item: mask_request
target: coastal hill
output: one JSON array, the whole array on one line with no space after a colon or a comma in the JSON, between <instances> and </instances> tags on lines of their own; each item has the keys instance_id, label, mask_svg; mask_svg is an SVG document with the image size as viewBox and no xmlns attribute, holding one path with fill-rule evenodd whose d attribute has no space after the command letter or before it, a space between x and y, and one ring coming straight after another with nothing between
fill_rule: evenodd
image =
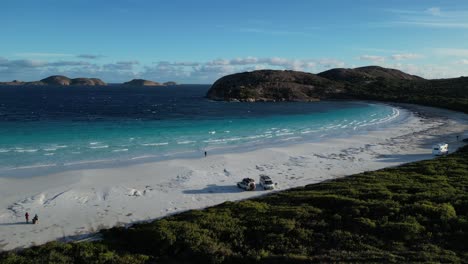
<instances>
[{"instance_id":1,"label":"coastal hill","mask_svg":"<svg viewBox=\"0 0 468 264\"><path fill-rule=\"evenodd\" d=\"M27 85L48 86L68 86L72 85L89 86L103 86L107 85L105 82L97 78L77 78L71 79L65 76L59 75L53 75L55 76L50 76L39 81L28 82L24 82L15 80L11 82L0 82L0 85Z\"/></svg>"},{"instance_id":2,"label":"coastal hill","mask_svg":"<svg viewBox=\"0 0 468 264\"><path fill-rule=\"evenodd\" d=\"M350 81L352 82L357 81L374 80L380 77L385 79L404 80L425 80L418 76L405 73L399 70L380 67L378 66L366 66L352 69L348 68L337 68L328 70L318 74L317 75L325 78L337 81Z\"/></svg>"},{"instance_id":3,"label":"coastal hill","mask_svg":"<svg viewBox=\"0 0 468 264\"><path fill-rule=\"evenodd\" d=\"M325 99L350 99L388 101L396 102L413 103L430 106L441 107L468 113L468 77L463 77L447 79L435 79L429 80L397 70L373 66L369 66L352 69L332 69L318 74L314 74L294 71L264 70L240 73L225 76L217 80L207 93L207 98L215 100L254 102L271 101L315 101Z\"/></svg>"},{"instance_id":4,"label":"coastal hill","mask_svg":"<svg viewBox=\"0 0 468 264\"><path fill-rule=\"evenodd\" d=\"M310 73L291 71L267 70L258 70L258 71L239 73L226 76L221 78L214 83L208 92L207 97L216 100L239 101L255 102L256 101L316 101L323 98L327 98L331 95L339 94L344 92L344 85Z\"/></svg>"},{"instance_id":5,"label":"coastal hill","mask_svg":"<svg viewBox=\"0 0 468 264\"><path fill-rule=\"evenodd\" d=\"M121 85L128 86L162 86L162 84L160 83L148 80L140 79L133 79L133 80L126 82L125 82Z\"/></svg>"},{"instance_id":6,"label":"coastal hill","mask_svg":"<svg viewBox=\"0 0 468 264\"><path fill-rule=\"evenodd\" d=\"M389 69L377 66L367 66L353 69L347 69L341 68L333 69L317 74L294 71L270 70L263 70L234 74L222 77L213 84L207 95L208 98L216 100L239 101L246 101L250 102L261 101L314 101L322 99L336 99L345 97L349 97L349 87L348 82L367 85L373 82L384 80L401 81L399 80L418 81L425 80L418 76L408 74L395 69Z\"/></svg>"}]
</instances>

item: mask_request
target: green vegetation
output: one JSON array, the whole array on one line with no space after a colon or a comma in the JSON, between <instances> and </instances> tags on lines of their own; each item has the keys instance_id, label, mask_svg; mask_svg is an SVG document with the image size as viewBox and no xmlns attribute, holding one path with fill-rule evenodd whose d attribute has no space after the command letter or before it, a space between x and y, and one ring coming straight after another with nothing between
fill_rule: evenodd
<instances>
[{"instance_id":1,"label":"green vegetation","mask_svg":"<svg viewBox=\"0 0 468 264\"><path fill-rule=\"evenodd\" d=\"M460 263L468 261L468 146L451 155L431 160L412 163L398 167L363 173L340 179L275 193L259 198L237 202L229 202L203 210L194 210L144 224L137 224L129 228L115 228L101 231L104 240L98 242L66 243L54 242L16 252L8 252L0 255L0 263L247 263L373 262L404 263L410 262L437 263L443 262Z\"/></svg>"},{"instance_id":2,"label":"green vegetation","mask_svg":"<svg viewBox=\"0 0 468 264\"><path fill-rule=\"evenodd\" d=\"M468 77L464 77L449 79L427 80L398 80L379 77L375 80L366 82L367 81L350 82L346 83L347 90L346 97L373 100L399 102L412 103L430 106L445 108L457 111L468 113Z\"/></svg>"}]
</instances>

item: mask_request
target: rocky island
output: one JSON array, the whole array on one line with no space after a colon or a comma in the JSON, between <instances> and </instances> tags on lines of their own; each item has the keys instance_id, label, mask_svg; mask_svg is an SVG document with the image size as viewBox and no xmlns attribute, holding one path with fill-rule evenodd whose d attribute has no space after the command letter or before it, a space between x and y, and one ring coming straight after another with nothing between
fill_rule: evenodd
<instances>
[{"instance_id":1,"label":"rocky island","mask_svg":"<svg viewBox=\"0 0 468 264\"><path fill-rule=\"evenodd\" d=\"M133 79L133 80L126 82L125 82L121 85L128 86L162 86L162 84L157 82L152 81L143 79Z\"/></svg>"},{"instance_id":2,"label":"rocky island","mask_svg":"<svg viewBox=\"0 0 468 264\"><path fill-rule=\"evenodd\" d=\"M53 75L55 76L50 76L39 81L26 82L15 80L11 82L0 82L0 85L25 85L48 86L69 86L73 85L88 86L106 86L106 83L100 79L96 78L76 78L72 79L65 76L59 75Z\"/></svg>"}]
</instances>

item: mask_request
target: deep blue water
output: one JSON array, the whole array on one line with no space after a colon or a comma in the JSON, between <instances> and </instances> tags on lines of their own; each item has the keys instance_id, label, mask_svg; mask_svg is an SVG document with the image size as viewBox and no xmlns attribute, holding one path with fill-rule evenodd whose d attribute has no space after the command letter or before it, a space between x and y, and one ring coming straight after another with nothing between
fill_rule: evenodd
<instances>
[{"instance_id":1,"label":"deep blue water","mask_svg":"<svg viewBox=\"0 0 468 264\"><path fill-rule=\"evenodd\" d=\"M256 148L274 144L282 144L307 140L320 140L328 137L352 135L381 127L405 118L400 111L387 105L346 101L328 101L313 103L232 103L211 101L203 98L210 85L183 85L167 87L121 87L117 86L101 87L0 87L0 176L10 174L15 171L39 167L66 169L76 165L89 165L101 162L168 158L182 156L200 156L206 149L210 153Z\"/></svg>"}]
</instances>

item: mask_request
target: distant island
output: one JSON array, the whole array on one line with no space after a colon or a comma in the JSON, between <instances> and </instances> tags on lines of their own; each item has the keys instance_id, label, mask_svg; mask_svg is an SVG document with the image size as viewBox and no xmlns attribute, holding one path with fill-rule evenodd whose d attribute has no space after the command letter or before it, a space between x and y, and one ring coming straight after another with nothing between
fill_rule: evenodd
<instances>
[{"instance_id":1,"label":"distant island","mask_svg":"<svg viewBox=\"0 0 468 264\"><path fill-rule=\"evenodd\" d=\"M70 78L65 76L59 75L53 75L38 81L24 82L25 81L14 80L10 82L0 82L0 85L17 86L107 86L107 83L97 78ZM178 84L176 82L172 81L161 83L148 80L140 79L133 79L133 80L120 84L123 86L173 86Z\"/></svg>"},{"instance_id":2,"label":"distant island","mask_svg":"<svg viewBox=\"0 0 468 264\"><path fill-rule=\"evenodd\" d=\"M141 79L132 79L131 81L125 82L121 85L128 86L172 86L177 85L177 83L173 81L172 81L161 83L149 80Z\"/></svg>"},{"instance_id":3,"label":"distant island","mask_svg":"<svg viewBox=\"0 0 468 264\"><path fill-rule=\"evenodd\" d=\"M0 85L30 85L43 86L47 85L52 86L69 86L73 85L88 86L103 86L108 85L100 79L96 78L76 78L72 79L65 76L59 75L53 75L55 76L50 76L39 81L26 82L15 80L11 82L0 82Z\"/></svg>"},{"instance_id":4,"label":"distant island","mask_svg":"<svg viewBox=\"0 0 468 264\"><path fill-rule=\"evenodd\" d=\"M128 86L162 86L162 84L160 83L148 80L140 79L133 79L133 80L126 82L125 82L121 85Z\"/></svg>"}]
</instances>

